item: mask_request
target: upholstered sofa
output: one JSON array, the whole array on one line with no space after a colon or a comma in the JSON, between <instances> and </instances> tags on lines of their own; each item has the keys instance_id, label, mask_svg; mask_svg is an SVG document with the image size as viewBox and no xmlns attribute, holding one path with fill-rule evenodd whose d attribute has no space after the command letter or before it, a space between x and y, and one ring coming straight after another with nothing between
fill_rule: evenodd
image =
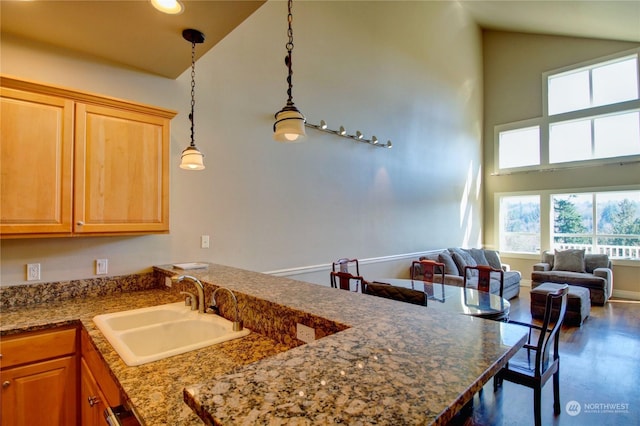
<instances>
[{"instance_id":1,"label":"upholstered sofa","mask_svg":"<svg viewBox=\"0 0 640 426\"><path fill-rule=\"evenodd\" d=\"M546 282L563 284L565 283L574 286L580 286L588 288L590 292L591 304L604 305L611 296L613 285L612 263L606 254L585 254L584 250L569 250L549 252L545 251L542 256L542 261L534 265L531 275L532 289Z\"/></svg>"},{"instance_id":2,"label":"upholstered sofa","mask_svg":"<svg viewBox=\"0 0 640 426\"><path fill-rule=\"evenodd\" d=\"M494 250L482 249L474 249L448 248L450 249L435 251L420 257L420 260L428 259L444 264L445 270L444 283L449 285L464 286L464 272L466 266L488 265L495 269L502 269L504 272L504 278L503 297L507 299L511 299L519 296L521 275L519 271L511 271L508 265L502 263L498 252ZM498 294L500 285L500 273L492 273L490 287L491 293ZM467 278L467 285L471 288L477 288L478 281L477 276L477 271L469 270ZM422 279L423 275L421 266L416 264L413 270L415 279ZM438 283L442 280L441 275L436 275L433 280Z\"/></svg>"}]
</instances>

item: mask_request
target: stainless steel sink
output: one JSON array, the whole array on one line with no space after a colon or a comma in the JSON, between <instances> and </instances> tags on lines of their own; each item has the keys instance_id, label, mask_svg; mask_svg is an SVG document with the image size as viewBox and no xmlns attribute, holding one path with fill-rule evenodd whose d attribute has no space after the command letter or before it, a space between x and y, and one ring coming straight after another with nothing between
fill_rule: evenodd
<instances>
[{"instance_id":1,"label":"stainless steel sink","mask_svg":"<svg viewBox=\"0 0 640 426\"><path fill-rule=\"evenodd\" d=\"M250 333L250 330L233 331L233 322L214 314L200 314L180 302L170 304L100 315L93 318L94 322L126 364L130 366L140 365L245 336Z\"/></svg>"}]
</instances>

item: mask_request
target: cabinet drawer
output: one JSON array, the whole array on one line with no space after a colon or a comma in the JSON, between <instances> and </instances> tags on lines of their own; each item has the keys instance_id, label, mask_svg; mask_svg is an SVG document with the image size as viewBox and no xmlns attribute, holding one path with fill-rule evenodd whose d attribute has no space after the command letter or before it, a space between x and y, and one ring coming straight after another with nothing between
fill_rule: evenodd
<instances>
[{"instance_id":1,"label":"cabinet drawer","mask_svg":"<svg viewBox=\"0 0 640 426\"><path fill-rule=\"evenodd\" d=\"M99 386L107 401L107 406L115 407L124 403L124 399L118 385L111 375L109 370L93 345L87 332L83 329L81 335L81 346L82 356L86 364Z\"/></svg>"},{"instance_id":2,"label":"cabinet drawer","mask_svg":"<svg viewBox=\"0 0 640 426\"><path fill-rule=\"evenodd\" d=\"M50 330L35 332L31 332L14 336L5 337L0 340L0 352L2 355L2 369L14 366L62 356L76 353L77 343L76 337L77 333L76 328L68 328L54 331Z\"/></svg>"}]
</instances>

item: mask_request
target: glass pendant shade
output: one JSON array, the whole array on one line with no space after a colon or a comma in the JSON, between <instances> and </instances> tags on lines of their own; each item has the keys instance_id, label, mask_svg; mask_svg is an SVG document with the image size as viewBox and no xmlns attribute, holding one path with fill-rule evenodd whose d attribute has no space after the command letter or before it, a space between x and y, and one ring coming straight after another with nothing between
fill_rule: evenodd
<instances>
[{"instance_id":1,"label":"glass pendant shade","mask_svg":"<svg viewBox=\"0 0 640 426\"><path fill-rule=\"evenodd\" d=\"M194 146L189 146L182 152L180 168L188 170L201 170L205 169L203 161L204 155Z\"/></svg>"},{"instance_id":2,"label":"glass pendant shade","mask_svg":"<svg viewBox=\"0 0 640 426\"><path fill-rule=\"evenodd\" d=\"M281 142L297 142L302 140L306 136L305 129L305 118L295 107L287 107L275 114L276 121L274 125L274 140Z\"/></svg>"}]
</instances>

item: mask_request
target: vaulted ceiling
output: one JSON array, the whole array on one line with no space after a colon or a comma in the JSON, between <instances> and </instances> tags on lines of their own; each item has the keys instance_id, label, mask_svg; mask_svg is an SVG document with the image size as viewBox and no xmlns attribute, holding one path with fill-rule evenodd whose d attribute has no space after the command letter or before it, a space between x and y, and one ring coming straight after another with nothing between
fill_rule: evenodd
<instances>
[{"instance_id":1,"label":"vaulted ceiling","mask_svg":"<svg viewBox=\"0 0 640 426\"><path fill-rule=\"evenodd\" d=\"M154 10L147 0L128 1L110 0L95 1L55 0L1 0L0 7L2 36L17 37L90 56L102 61L107 61L174 79L189 67L192 54L180 34L184 28L196 28L206 35L205 43L196 49L199 58L266 2L263 0L182 0L186 10L180 15L166 15ZM590 0L549 1L505 0L495 1L473 0L463 1L454 0L468 11L481 27L489 29L640 42L640 1Z\"/></svg>"}]
</instances>

